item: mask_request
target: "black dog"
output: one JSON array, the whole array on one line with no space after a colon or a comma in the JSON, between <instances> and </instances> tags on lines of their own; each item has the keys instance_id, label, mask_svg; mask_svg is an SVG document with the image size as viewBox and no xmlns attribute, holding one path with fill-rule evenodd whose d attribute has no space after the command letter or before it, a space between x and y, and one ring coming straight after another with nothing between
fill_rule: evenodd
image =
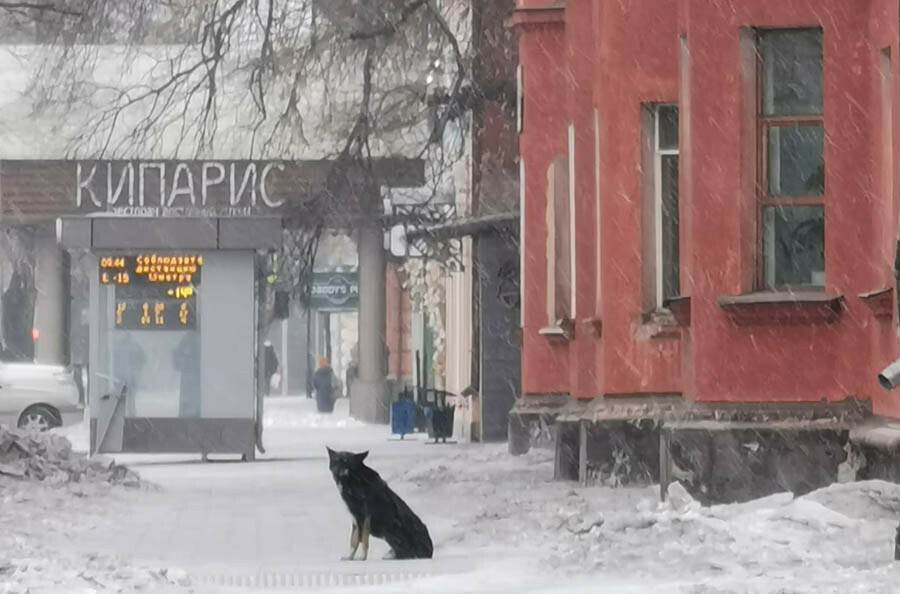
<instances>
[{"instance_id":1,"label":"black dog","mask_svg":"<svg viewBox=\"0 0 900 594\"><path fill-rule=\"evenodd\" d=\"M392 549L387 558L402 559L431 559L433 554L433 545L425 525L399 496L392 491L378 473L363 463L369 452L358 453L338 452L328 449L330 469L341 495L353 518L350 555L346 558L351 561L362 544L362 560L367 559L370 535L385 540Z\"/></svg>"}]
</instances>

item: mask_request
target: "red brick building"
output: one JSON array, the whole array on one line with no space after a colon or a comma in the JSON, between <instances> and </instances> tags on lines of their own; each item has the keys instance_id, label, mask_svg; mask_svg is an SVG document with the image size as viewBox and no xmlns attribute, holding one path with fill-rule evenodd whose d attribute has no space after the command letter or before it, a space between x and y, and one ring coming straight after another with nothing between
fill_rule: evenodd
<instances>
[{"instance_id":1,"label":"red brick building","mask_svg":"<svg viewBox=\"0 0 900 594\"><path fill-rule=\"evenodd\" d=\"M837 447L847 434L857 399L877 415L900 418L900 397L879 388L876 374L899 355L892 266L898 229L898 2L894 0L569 0L518 0L514 23L519 28L522 98L520 147L523 188L523 399L516 411L524 418L540 413L582 420L676 417L685 426L712 418L761 424L766 419L831 418ZM584 478L591 461L590 425L583 429L572 467ZM663 448L659 468L665 483L672 453Z\"/></svg>"}]
</instances>

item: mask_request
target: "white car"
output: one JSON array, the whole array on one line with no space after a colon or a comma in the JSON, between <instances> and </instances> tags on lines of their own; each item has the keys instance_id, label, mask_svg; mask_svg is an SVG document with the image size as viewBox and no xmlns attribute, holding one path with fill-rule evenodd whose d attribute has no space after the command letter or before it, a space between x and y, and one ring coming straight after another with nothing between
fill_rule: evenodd
<instances>
[{"instance_id":1,"label":"white car","mask_svg":"<svg viewBox=\"0 0 900 594\"><path fill-rule=\"evenodd\" d=\"M77 423L83 420L84 410L84 399L71 369L58 365L48 365L29 362L0 362L0 423L13 427L41 430Z\"/></svg>"}]
</instances>

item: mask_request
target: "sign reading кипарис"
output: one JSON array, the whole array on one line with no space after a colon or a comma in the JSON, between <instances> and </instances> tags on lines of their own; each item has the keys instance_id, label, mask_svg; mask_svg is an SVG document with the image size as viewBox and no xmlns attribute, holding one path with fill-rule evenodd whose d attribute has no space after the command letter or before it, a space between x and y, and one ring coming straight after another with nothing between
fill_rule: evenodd
<instances>
[{"instance_id":1,"label":"sign reading \u043a\u0438\u043f\u0430\u0440\u0438\u0441","mask_svg":"<svg viewBox=\"0 0 900 594\"><path fill-rule=\"evenodd\" d=\"M308 178L308 170L302 176L288 170L296 168L289 163L269 161L80 161L75 163L75 206L78 211L98 211L130 216L247 216L257 214L275 214L286 204L288 191L297 191L298 178Z\"/></svg>"},{"instance_id":2,"label":"sign reading \u043a\u0438\u043f\u0430\u0440\u0438\u0441","mask_svg":"<svg viewBox=\"0 0 900 594\"><path fill-rule=\"evenodd\" d=\"M327 192L329 203L328 213L341 224L346 223L341 214L358 212L360 199L351 188L329 189L329 175L333 176L335 163L331 160L164 160L146 159L124 160L29 160L1 159L0 164L0 184L2 191L0 214L9 223L46 220L69 215L106 213L117 216L154 217L236 217L259 216L292 217L298 221L308 214L307 209L320 209L315 199ZM353 165L340 179L357 184L364 176L374 174L379 186L412 188L425 184L423 160L399 157L375 158L371 163Z\"/></svg>"}]
</instances>

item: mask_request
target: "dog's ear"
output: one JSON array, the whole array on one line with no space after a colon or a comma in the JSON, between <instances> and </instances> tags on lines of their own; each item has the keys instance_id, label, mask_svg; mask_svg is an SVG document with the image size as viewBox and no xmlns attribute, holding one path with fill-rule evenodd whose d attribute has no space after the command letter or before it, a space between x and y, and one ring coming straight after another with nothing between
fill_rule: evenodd
<instances>
[{"instance_id":1,"label":"dog's ear","mask_svg":"<svg viewBox=\"0 0 900 594\"><path fill-rule=\"evenodd\" d=\"M356 454L354 454L354 461L361 464L365 460L369 453L368 451L367 451Z\"/></svg>"}]
</instances>

